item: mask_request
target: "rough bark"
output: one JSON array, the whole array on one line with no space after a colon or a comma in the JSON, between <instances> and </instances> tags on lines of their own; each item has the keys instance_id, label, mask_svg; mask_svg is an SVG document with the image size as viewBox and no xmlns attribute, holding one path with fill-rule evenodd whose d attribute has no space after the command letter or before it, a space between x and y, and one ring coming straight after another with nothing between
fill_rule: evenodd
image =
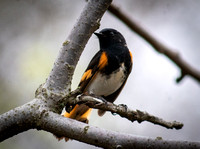
<instances>
[{"instance_id":1,"label":"rough bark","mask_svg":"<svg viewBox=\"0 0 200 149\"><path fill-rule=\"evenodd\" d=\"M64 106L71 98L66 98L70 92L71 81L73 73L79 58L90 36L98 27L102 16L110 4L112 0L90 0L86 5L72 31L64 43L56 60L50 75L45 83L40 86L36 92L36 98L26 104L9 111L0 116L0 141L2 141L29 129L33 129L44 130L60 136L64 136L97 146L107 148L176 148L200 148L200 143L196 142L174 141L163 140L160 138L154 139L135 136L111 131L95 127L70 119L62 117L58 114Z\"/></svg>"},{"instance_id":2,"label":"rough bark","mask_svg":"<svg viewBox=\"0 0 200 149\"><path fill-rule=\"evenodd\" d=\"M40 130L40 121L43 116L46 116L46 112L52 111L57 113L61 112L64 106L67 98L62 98L70 93L71 83L73 73L80 56L87 42L94 31L99 27L101 18L108 7L111 4L112 0L89 0L86 5L77 21L67 39L64 43L55 62L52 70L48 78L44 84L40 85L36 92L36 99L22 106L16 108L1 115L0 118L0 140L2 141L17 134L27 130L36 128Z\"/></svg>"},{"instance_id":3,"label":"rough bark","mask_svg":"<svg viewBox=\"0 0 200 149\"><path fill-rule=\"evenodd\" d=\"M141 149L161 149L159 148L166 149L174 148L179 149L189 149L200 148L200 144L199 142L177 141L168 140L164 140L160 137L154 138L143 137L122 133L116 132L100 128L86 124L83 123L72 119L65 118L56 114L52 112L49 112L48 116L44 117L41 121L42 125L41 124L41 128L47 131L53 132L58 131L58 134L64 136L69 137L76 140L107 149L120 149L124 148L124 149L128 148Z\"/></svg>"},{"instance_id":4,"label":"rough bark","mask_svg":"<svg viewBox=\"0 0 200 149\"><path fill-rule=\"evenodd\" d=\"M154 116L146 112L141 111L139 110L135 110L135 111L128 108L128 106L123 104L119 105L113 104L115 103L106 102L102 102L100 98L94 97L88 95L84 95L80 96L77 98L73 98L73 91L71 95L71 98L73 99L68 100L68 105L83 104L85 104L91 108L104 110L105 111L109 111L114 114L117 114L131 121L132 122L136 121L140 123L144 121L147 121L157 125L159 125L166 128L171 129L175 128L176 129L181 129L183 126L183 124L179 122L175 121L170 122L166 121L161 118ZM76 96L76 93L75 94Z\"/></svg>"}]
</instances>

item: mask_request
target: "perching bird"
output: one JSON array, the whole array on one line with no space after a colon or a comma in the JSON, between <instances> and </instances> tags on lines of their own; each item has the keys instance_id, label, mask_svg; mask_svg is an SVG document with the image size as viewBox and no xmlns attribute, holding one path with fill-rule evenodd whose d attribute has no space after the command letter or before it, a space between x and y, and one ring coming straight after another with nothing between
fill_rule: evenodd
<instances>
[{"instance_id":1,"label":"perching bird","mask_svg":"<svg viewBox=\"0 0 200 149\"><path fill-rule=\"evenodd\" d=\"M89 64L82 77L80 82L79 87L82 92L86 94L92 94L103 98L109 102L114 102L120 93L124 86L132 69L132 55L128 48L125 40L121 33L114 29L107 28L102 30L98 33L93 33L98 37L100 45L100 49L92 59ZM64 117L72 118L85 123L88 123L88 118L91 112L91 108L83 104L74 106L70 113L66 112L64 113ZM103 116L106 111L98 110L98 115ZM66 142L69 138L65 138Z\"/></svg>"}]
</instances>

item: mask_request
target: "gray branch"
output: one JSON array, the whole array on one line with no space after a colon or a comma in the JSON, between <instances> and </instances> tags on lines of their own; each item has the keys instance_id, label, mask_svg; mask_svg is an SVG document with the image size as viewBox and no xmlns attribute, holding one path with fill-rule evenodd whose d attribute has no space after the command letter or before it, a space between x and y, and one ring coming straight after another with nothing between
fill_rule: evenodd
<instances>
[{"instance_id":1,"label":"gray branch","mask_svg":"<svg viewBox=\"0 0 200 149\"><path fill-rule=\"evenodd\" d=\"M177 129L181 129L183 126L183 124L179 122L174 121L172 122L168 122L162 119L145 112L139 110L133 111L135 110L131 110L125 105L115 105L114 103L106 102L102 102L100 98L86 95L79 96L76 98L73 97L73 92L71 98L73 99L68 100L68 101L67 105L84 104L90 107L90 108L99 109L106 111L110 111L112 113L117 114L131 121L132 122L136 121L140 123L144 121L147 121L164 127L169 129L173 129L173 128ZM76 93L75 94L76 96Z\"/></svg>"},{"instance_id":2,"label":"gray branch","mask_svg":"<svg viewBox=\"0 0 200 149\"><path fill-rule=\"evenodd\" d=\"M42 129L53 133L58 132L56 133L62 136L69 137L72 139L75 139L79 141L84 142L89 144L108 149L124 148L145 149L147 148L152 149L161 149L159 148L166 149L174 148L179 149L189 149L200 148L200 143L198 142L176 141L168 140L164 140L160 137L153 139L154 138L141 137L133 135L122 133L117 132L91 126L87 124L71 119L65 118L59 115L52 112L48 112L47 116L42 118L41 121L41 129Z\"/></svg>"},{"instance_id":3,"label":"gray branch","mask_svg":"<svg viewBox=\"0 0 200 149\"><path fill-rule=\"evenodd\" d=\"M163 140L160 138L154 139L135 136L111 131L95 127L70 119L62 117L58 114L64 106L71 98L63 98L70 94L71 79L78 60L86 44L92 33L98 28L100 20L104 13L107 9L111 2L111 0L90 0L86 5L72 31L64 43L54 64L54 66L46 82L39 87L36 92L36 98L26 104L9 111L1 115L0 116L0 141L2 141L27 130L32 129L44 130L50 132L59 136L63 136L78 140L87 143L101 147L108 148L176 148L200 148L200 143L196 142L176 141Z\"/></svg>"},{"instance_id":4,"label":"gray branch","mask_svg":"<svg viewBox=\"0 0 200 149\"><path fill-rule=\"evenodd\" d=\"M55 62L52 70L45 84L39 87L41 88L37 89L39 90L36 94L38 98L43 98L47 99L50 108L51 107L56 112L60 113L65 104L64 105L63 96L68 95L71 89L71 82L74 71L80 56L87 42L91 36L94 31L97 30L100 25L100 21L104 13L112 2L112 0L89 0L86 5L81 14L77 22L74 26L71 32L66 40L63 44L63 45Z\"/></svg>"},{"instance_id":5,"label":"gray branch","mask_svg":"<svg viewBox=\"0 0 200 149\"><path fill-rule=\"evenodd\" d=\"M0 116L0 142L13 136L18 134L19 133L26 131L30 129L37 128L37 124L38 126L40 122L40 118L41 118L44 111L48 111L48 110L44 101L40 99L34 99L31 101L21 106L11 110L1 115Z\"/></svg>"},{"instance_id":6,"label":"gray branch","mask_svg":"<svg viewBox=\"0 0 200 149\"><path fill-rule=\"evenodd\" d=\"M173 63L179 67L181 71L181 76L176 79L177 83L181 81L186 75L190 76L194 79L199 83L200 83L200 71L196 69L186 62L177 51L176 53L175 50L169 47L163 43L158 39L154 36L148 31L140 24L137 21L130 17L124 12L115 6L113 5L111 5L108 10L120 20L124 23L132 30L139 35L144 39L159 53L163 54L170 59Z\"/></svg>"},{"instance_id":7,"label":"gray branch","mask_svg":"<svg viewBox=\"0 0 200 149\"><path fill-rule=\"evenodd\" d=\"M63 97L70 93L71 83L72 78L76 65L83 50L87 42L94 31L99 27L101 18L113 0L89 0L86 5L77 21L67 39L64 43L55 62L52 70L46 82L39 87L36 92L36 99L22 106L16 108L1 115L0 118L0 140L2 141L19 133L27 130L35 128L40 129L40 120L44 115L45 111L52 111L57 113L61 112L66 102Z\"/></svg>"},{"instance_id":8,"label":"gray branch","mask_svg":"<svg viewBox=\"0 0 200 149\"><path fill-rule=\"evenodd\" d=\"M72 119L66 118L47 109L45 105L46 105L44 101L40 99L34 99L34 100L20 107L18 107L0 116L0 142L18 133L25 131L29 129L33 129L44 130L60 136L70 137L71 139L75 139L79 141L83 142L100 147L111 149L114 148L130 148L141 149L152 148L156 149L163 148L163 149L167 148L187 149L200 148L200 142L176 141L168 140L164 140L160 137L154 139L154 138L141 137L123 133L116 132L95 127Z\"/></svg>"}]
</instances>

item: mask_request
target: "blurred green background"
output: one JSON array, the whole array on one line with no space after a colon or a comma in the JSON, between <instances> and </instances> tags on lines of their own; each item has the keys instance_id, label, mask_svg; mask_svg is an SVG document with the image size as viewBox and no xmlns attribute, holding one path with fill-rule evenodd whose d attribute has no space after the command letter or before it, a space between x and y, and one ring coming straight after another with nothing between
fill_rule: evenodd
<instances>
[{"instance_id":1,"label":"blurred green background","mask_svg":"<svg viewBox=\"0 0 200 149\"><path fill-rule=\"evenodd\" d=\"M15 107L23 104L34 98L34 93L38 86L43 83L51 70L54 61L62 45L81 12L86 2L82 0L71 1L67 0L0 0L0 112L1 114ZM100 29L108 27L114 28L118 30L123 34L127 41L128 46L133 53L134 59L133 70L124 89L116 102L126 104L133 109L139 109L171 121L176 120L184 123L183 129L179 130L171 130L145 122L139 124L136 122L132 123L125 119L106 113L104 117L98 117L94 109L90 119L90 124L96 126L107 129L141 136L154 137L160 136L164 139L170 139L196 141L200 141L200 88L199 84L189 77L186 77L180 84L176 84L175 80L180 74L179 69L170 61L165 57L155 52L152 47L137 35L131 31L122 23L108 12L102 18ZM200 70L200 12L200 1L198 0L139 0L113 0L117 5L132 17L136 19L160 40L178 51L184 59L197 69ZM75 141L70 141L66 143L63 141L58 142L52 134L42 131L30 130L0 143L0 149L33 149L40 148L42 149L86 148L92 149L96 147ZM81 77L91 58L99 50L98 39L92 35L82 55L74 75L72 88L75 89Z\"/></svg>"}]
</instances>

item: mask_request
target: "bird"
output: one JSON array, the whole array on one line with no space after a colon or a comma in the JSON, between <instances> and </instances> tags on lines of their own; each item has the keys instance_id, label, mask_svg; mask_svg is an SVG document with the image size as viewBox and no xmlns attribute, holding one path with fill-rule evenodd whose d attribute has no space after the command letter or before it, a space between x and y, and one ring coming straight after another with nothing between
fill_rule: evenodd
<instances>
[{"instance_id":1,"label":"bird","mask_svg":"<svg viewBox=\"0 0 200 149\"><path fill-rule=\"evenodd\" d=\"M105 101L113 103L116 99L122 90L127 81L132 69L133 57L131 51L128 49L125 38L123 36L120 32L114 29L110 28L106 28L97 33L97 32L93 33L98 37L99 41L100 49L94 56L91 60L87 68L83 74L78 86L80 90L83 94L92 95L102 97ZM92 108L90 108L84 104L76 105L72 108L71 112L64 112L63 116L68 118L75 119L81 122L88 123L89 121L88 119L90 115ZM106 111L98 110L98 115L103 116ZM58 137L59 140L65 137ZM69 138L65 138L65 141L68 141Z\"/></svg>"}]
</instances>

